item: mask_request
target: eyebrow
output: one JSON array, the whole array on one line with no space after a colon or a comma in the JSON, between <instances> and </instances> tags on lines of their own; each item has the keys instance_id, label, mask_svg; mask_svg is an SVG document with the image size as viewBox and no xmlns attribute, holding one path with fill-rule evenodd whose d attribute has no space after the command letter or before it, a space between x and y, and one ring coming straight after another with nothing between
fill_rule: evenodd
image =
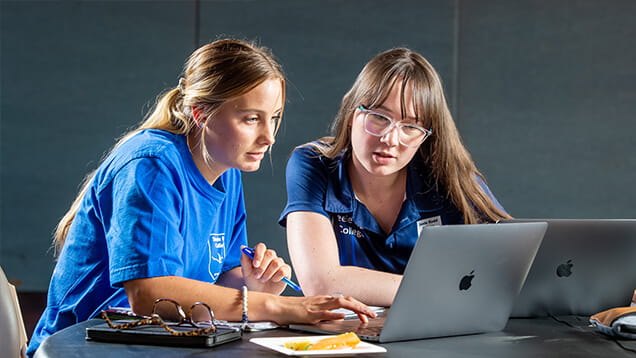
<instances>
[{"instance_id":1,"label":"eyebrow","mask_svg":"<svg viewBox=\"0 0 636 358\"><path fill-rule=\"evenodd\" d=\"M251 112L264 113L267 111L259 109L243 108L236 108L236 111L241 112ZM283 108L281 107L279 108L272 113L276 114L280 114L282 112Z\"/></svg>"}]
</instances>

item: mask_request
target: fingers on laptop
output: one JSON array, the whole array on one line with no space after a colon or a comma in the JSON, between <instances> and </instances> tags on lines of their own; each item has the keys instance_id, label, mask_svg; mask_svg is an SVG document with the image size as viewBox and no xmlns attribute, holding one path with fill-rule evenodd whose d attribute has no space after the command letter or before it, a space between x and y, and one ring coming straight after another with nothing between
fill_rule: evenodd
<instances>
[{"instance_id":1,"label":"fingers on laptop","mask_svg":"<svg viewBox=\"0 0 636 358\"><path fill-rule=\"evenodd\" d=\"M376 314L373 310L354 298L350 296L336 295L332 295L334 296L329 296L331 305L330 309L344 308L348 309L356 313L362 322L368 322L368 317L375 318Z\"/></svg>"}]
</instances>

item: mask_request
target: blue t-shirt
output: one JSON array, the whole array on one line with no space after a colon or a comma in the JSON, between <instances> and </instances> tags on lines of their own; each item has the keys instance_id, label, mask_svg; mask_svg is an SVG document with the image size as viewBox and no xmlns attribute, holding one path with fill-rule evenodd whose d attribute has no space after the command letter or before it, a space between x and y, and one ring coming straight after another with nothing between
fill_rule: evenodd
<instances>
[{"instance_id":1,"label":"blue t-shirt","mask_svg":"<svg viewBox=\"0 0 636 358\"><path fill-rule=\"evenodd\" d=\"M129 306L122 283L133 279L173 275L211 283L215 283L220 274L240 265L240 245L247 245L245 221L246 217L240 171L229 168L212 186L207 182L194 163L185 137L160 130L145 130L136 134L113 151L99 167L70 229L50 282L47 306L32 336L28 351L32 355L44 338L63 328L96 316L109 306Z\"/></svg>"},{"instance_id":2,"label":"blue t-shirt","mask_svg":"<svg viewBox=\"0 0 636 358\"><path fill-rule=\"evenodd\" d=\"M340 264L344 266L355 266L402 275L422 227L430 225L442 225L463 224L463 215L444 192L439 192L427 169L423 167L418 167L412 162L407 167L406 196L397 219L390 233L386 234L365 206L355 198L347 170L347 162L350 156L345 153L333 159L328 158L315 152L306 145L294 150L287 165L286 176L288 202L280 217L279 222L282 226L286 226L286 218L289 213L296 211L316 212L325 216L331 221L338 245ZM500 206L482 179L477 179L496 205Z\"/></svg>"}]
</instances>

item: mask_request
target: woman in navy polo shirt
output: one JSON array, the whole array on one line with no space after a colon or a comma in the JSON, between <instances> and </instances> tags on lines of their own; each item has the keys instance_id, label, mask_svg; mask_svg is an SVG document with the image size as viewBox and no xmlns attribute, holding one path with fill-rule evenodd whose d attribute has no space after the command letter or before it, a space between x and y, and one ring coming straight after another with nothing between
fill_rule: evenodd
<instances>
[{"instance_id":1,"label":"woman in navy polo shirt","mask_svg":"<svg viewBox=\"0 0 636 358\"><path fill-rule=\"evenodd\" d=\"M509 217L491 193L461 140L446 103L441 82L435 69L420 55L403 47L380 53L366 65L349 91L344 97L338 114L332 126L332 135L296 148L287 164L287 181L288 203L281 216L280 224L287 227L288 244L293 266L305 294L342 294L355 297L368 304L384 306L391 305L419 231L423 226L490 222Z\"/></svg>"}]
</instances>

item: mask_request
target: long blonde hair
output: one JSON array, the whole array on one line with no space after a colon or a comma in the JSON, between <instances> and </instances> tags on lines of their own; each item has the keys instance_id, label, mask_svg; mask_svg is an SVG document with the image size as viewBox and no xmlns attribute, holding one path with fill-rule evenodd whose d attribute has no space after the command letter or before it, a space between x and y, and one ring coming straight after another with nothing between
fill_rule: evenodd
<instances>
[{"instance_id":1,"label":"long blonde hair","mask_svg":"<svg viewBox=\"0 0 636 358\"><path fill-rule=\"evenodd\" d=\"M440 78L432 66L423 56L406 48L395 48L379 54L368 62L358 76L352 87L344 96L338 113L331 127L331 136L319 139L317 145L312 145L315 151L330 158L334 158L344 151L351 151L351 124L356 108L361 104L371 108L384 102L395 85L401 83L402 117L405 110L404 95L406 86L411 86L413 106L417 114L419 125L432 129L433 135L422 144L413 160L419 160L423 166L430 168L434 179L438 186L447 191L449 197L463 215L465 223L470 224L510 217L495 204L476 180L477 176L485 181L482 174L478 171L469 153L464 146L448 108Z\"/></svg>"},{"instance_id":2,"label":"long blonde hair","mask_svg":"<svg viewBox=\"0 0 636 358\"><path fill-rule=\"evenodd\" d=\"M267 48L234 39L223 39L202 46L189 57L178 85L159 96L153 108L139 126L124 135L110 152L135 134L144 129L160 129L176 134L187 135L196 125L192 112L193 107L199 109L205 118L212 118L221 105L227 101L245 94L266 80L271 79L280 79L283 92L283 104L285 97L285 79L281 67ZM57 225L54 235L54 244L57 251L61 249L68 234L71 225L79 209L81 202L92 182L96 172L92 172L85 178L80 191L70 208ZM206 147L202 136L199 145Z\"/></svg>"}]
</instances>

